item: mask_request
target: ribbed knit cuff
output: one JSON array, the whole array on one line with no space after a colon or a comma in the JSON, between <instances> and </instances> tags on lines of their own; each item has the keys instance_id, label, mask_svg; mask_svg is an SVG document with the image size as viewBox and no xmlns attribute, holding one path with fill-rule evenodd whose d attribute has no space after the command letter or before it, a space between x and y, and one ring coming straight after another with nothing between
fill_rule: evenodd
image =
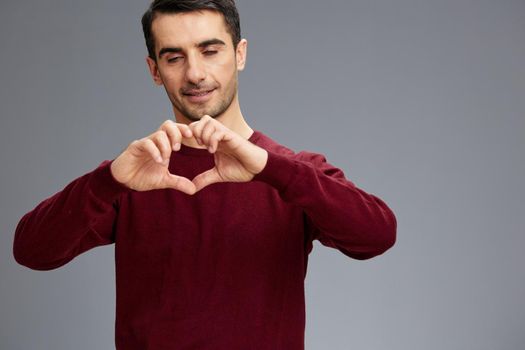
<instances>
[{"instance_id":1,"label":"ribbed knit cuff","mask_svg":"<svg viewBox=\"0 0 525 350\"><path fill-rule=\"evenodd\" d=\"M262 181L272 186L281 192L285 191L291 182L296 173L296 169L297 165L295 160L280 154L268 151L268 157L266 165L261 172L255 175L253 179L255 181Z\"/></svg>"},{"instance_id":2,"label":"ribbed knit cuff","mask_svg":"<svg viewBox=\"0 0 525 350\"><path fill-rule=\"evenodd\" d=\"M133 191L121 183L116 180L112 175L110 167L112 160L104 160L92 173L89 182L89 186L93 194L100 199L107 202L111 202L115 199L120 195L124 193L129 191Z\"/></svg>"}]
</instances>

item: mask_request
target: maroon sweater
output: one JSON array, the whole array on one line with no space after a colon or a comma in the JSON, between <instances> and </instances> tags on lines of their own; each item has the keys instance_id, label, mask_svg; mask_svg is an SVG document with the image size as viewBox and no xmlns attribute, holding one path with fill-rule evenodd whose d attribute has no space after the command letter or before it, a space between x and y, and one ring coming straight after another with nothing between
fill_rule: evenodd
<instances>
[{"instance_id":1,"label":"maroon sweater","mask_svg":"<svg viewBox=\"0 0 525 350\"><path fill-rule=\"evenodd\" d=\"M381 199L358 188L344 177L343 171L327 163L322 155L306 152L294 153L256 130L249 140L269 152L267 166L249 183L214 183L192 196L171 189L140 192L131 190L116 182L110 171L110 161L105 161L95 170L75 180L62 190L44 201L22 218L16 229L13 251L16 262L36 270L48 270L60 267L78 255L97 246L115 243L116 283L116 348L124 350L237 349L304 350L305 312L304 280L313 239L318 239L323 245L337 249L347 256L356 259L367 259L382 253L395 243L397 218ZM191 178L213 166L213 155L204 150L183 146L180 151L171 153L170 172Z\"/></svg>"}]
</instances>

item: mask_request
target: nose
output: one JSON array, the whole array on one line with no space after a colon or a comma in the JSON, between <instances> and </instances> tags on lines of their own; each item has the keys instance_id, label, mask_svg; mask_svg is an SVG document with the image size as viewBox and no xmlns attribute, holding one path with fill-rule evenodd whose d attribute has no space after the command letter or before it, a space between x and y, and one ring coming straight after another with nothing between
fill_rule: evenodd
<instances>
[{"instance_id":1,"label":"nose","mask_svg":"<svg viewBox=\"0 0 525 350\"><path fill-rule=\"evenodd\" d=\"M189 55L187 60L186 75L186 79L190 82L196 85L198 84L206 78L206 72L204 68L203 63L197 55Z\"/></svg>"}]
</instances>

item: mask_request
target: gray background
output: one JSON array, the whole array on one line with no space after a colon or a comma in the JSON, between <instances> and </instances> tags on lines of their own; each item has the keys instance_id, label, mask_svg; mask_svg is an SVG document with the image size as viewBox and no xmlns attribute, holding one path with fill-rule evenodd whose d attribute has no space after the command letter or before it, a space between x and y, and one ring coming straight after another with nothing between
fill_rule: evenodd
<instances>
[{"instance_id":1,"label":"gray background","mask_svg":"<svg viewBox=\"0 0 525 350\"><path fill-rule=\"evenodd\" d=\"M384 255L368 261L351 260L336 250L315 243L306 280L307 306L306 349L522 349L525 344L525 222L525 0L401 0L247 1L238 1L243 35L249 42L247 67L240 77L240 105L250 125L294 149L321 152L361 188L384 199L398 218L398 244ZM139 21L148 1L103 1L27 0L0 4L1 225L0 230L0 348L8 350L45 349L114 349L114 246L100 247L87 252L57 270L39 273L16 264L12 255L13 233L21 216L75 178L95 168L102 160L114 158L132 140L149 134L172 114L164 90L152 84L145 61L146 52Z\"/></svg>"}]
</instances>

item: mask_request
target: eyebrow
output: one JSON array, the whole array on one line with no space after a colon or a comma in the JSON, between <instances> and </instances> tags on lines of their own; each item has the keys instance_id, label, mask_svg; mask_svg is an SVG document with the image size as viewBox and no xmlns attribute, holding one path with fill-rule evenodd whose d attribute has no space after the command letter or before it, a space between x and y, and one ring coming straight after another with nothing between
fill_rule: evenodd
<instances>
[{"instance_id":1,"label":"eyebrow","mask_svg":"<svg viewBox=\"0 0 525 350\"><path fill-rule=\"evenodd\" d=\"M226 44L225 42L219 39L215 38L211 39L209 39L201 42L196 45L196 47L201 48L206 47L212 45L220 45L225 46ZM161 48L158 54L159 60L164 54L169 53L179 53L183 51L182 48L178 47L165 47Z\"/></svg>"}]
</instances>

